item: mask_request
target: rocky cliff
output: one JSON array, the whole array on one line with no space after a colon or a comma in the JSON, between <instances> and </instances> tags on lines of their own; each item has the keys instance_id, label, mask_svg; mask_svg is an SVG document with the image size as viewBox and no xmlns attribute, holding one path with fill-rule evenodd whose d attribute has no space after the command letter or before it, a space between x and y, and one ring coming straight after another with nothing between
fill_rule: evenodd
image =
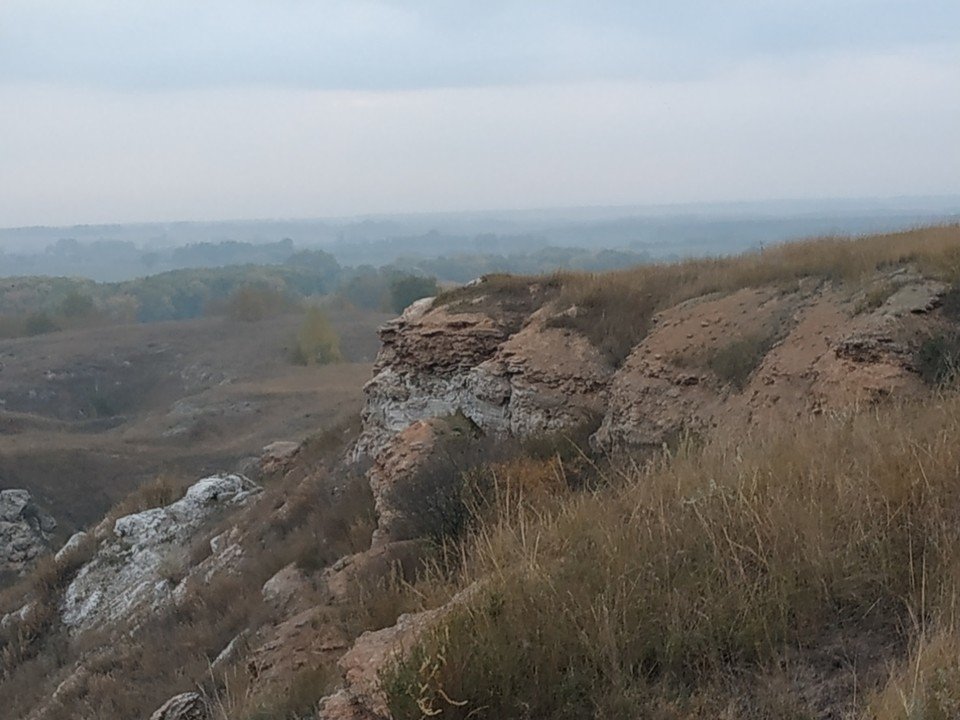
<instances>
[{"instance_id":1,"label":"rocky cliff","mask_svg":"<svg viewBox=\"0 0 960 720\"><path fill-rule=\"evenodd\" d=\"M38 558L49 552L50 535L56 527L56 521L33 502L29 492L21 489L0 490L0 572L21 573L29 569Z\"/></svg>"},{"instance_id":2,"label":"rocky cliff","mask_svg":"<svg viewBox=\"0 0 960 720\"><path fill-rule=\"evenodd\" d=\"M395 494L447 446L452 433L467 432L492 438L534 438L586 432L596 458L651 451L684 436L707 435L724 425L746 434L751 428L883 400L931 394L945 370L941 345L960 335L960 300L955 289L910 267L897 267L848 283L808 276L697 293L655 307L637 323L630 307L597 306L553 280L524 283L483 280L442 297L419 301L381 329L382 347L365 393L361 427L352 434L320 437L304 444L274 443L257 465L258 484L234 473L202 479L171 503L106 521L70 542L55 558L51 613L35 588L3 622L5 672L28 674L36 647L20 642L29 632L82 650L50 672L46 694L34 702L32 718L58 720L70 709L85 707L76 717L96 717L83 702L139 662L129 650L87 645L105 631L119 646L157 637L151 618L191 651L195 677L173 673L151 697L156 718L210 718L228 706L279 717L313 707L327 720L388 718L379 672L474 591L460 590L447 605L389 606L398 581L415 579L430 544L402 532L403 513ZM17 558L41 551L50 526L18 491L4 491L0 505L0 540L11 526L34 543ZM610 354L603 333L618 333L616 313L623 317L626 352ZM268 697L294 698L301 692L310 699L306 709L263 705ZM201 625L217 623L228 618L209 638ZM327 697L317 706L315 695L319 687Z\"/></svg>"},{"instance_id":3,"label":"rocky cliff","mask_svg":"<svg viewBox=\"0 0 960 720\"><path fill-rule=\"evenodd\" d=\"M409 481L435 449L446 425L437 419L460 413L487 434L522 437L569 431L593 421L592 446L603 454L658 447L684 434L707 434L723 423L745 432L761 423L782 422L890 398L909 398L933 392L923 349L959 331L953 290L908 268L877 275L854 288L812 278L789 286L774 284L694 297L661 310L621 364L611 363L587 336L556 321L583 311L531 288L527 314L503 306L495 288L485 295L483 281L472 285L469 302L422 300L381 330L383 345L373 378L367 385L363 432L355 451L373 458L368 474L380 521L374 541L387 548L400 511L391 502L396 486ZM443 609L402 617L395 626L361 636L340 661L344 686L324 702L321 716L330 720L384 718L389 715L377 685L377 671L410 648L418 636L442 618Z\"/></svg>"},{"instance_id":4,"label":"rocky cliff","mask_svg":"<svg viewBox=\"0 0 960 720\"><path fill-rule=\"evenodd\" d=\"M877 275L856 289L811 279L789 286L774 284L694 297L654 314L649 329L617 367L585 335L556 322L584 310L529 290L527 314L517 312L515 298L500 299L495 288L484 294L484 281L472 285L469 301L423 299L381 330L382 346L373 378L365 388L364 429L356 451L373 457L371 481L382 517L392 518L386 492L430 443L431 433L423 423L459 412L486 433L524 437L566 431L594 422L593 446L605 452L657 447L685 433L706 433L721 423L736 423L743 427L838 409L891 396L908 397L927 392L918 358L926 341L956 330L957 318L940 309L948 286L905 268Z\"/></svg>"}]
</instances>

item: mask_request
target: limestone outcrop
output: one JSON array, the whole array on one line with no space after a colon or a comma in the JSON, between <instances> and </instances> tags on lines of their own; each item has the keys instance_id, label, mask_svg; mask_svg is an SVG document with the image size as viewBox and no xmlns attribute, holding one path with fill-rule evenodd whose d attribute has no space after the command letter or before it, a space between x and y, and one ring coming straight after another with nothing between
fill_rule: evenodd
<instances>
[{"instance_id":1,"label":"limestone outcrop","mask_svg":"<svg viewBox=\"0 0 960 720\"><path fill-rule=\"evenodd\" d=\"M568 329L548 326L548 313L537 312L524 319L517 331L515 317L507 320L479 312L434 305L429 298L414 304L401 316L381 329L382 348L377 360L374 377L365 388L364 431L356 449L375 458L392 436L418 421L461 413L484 431L522 436L558 430L580 422L603 411L605 389L614 371L585 337Z\"/></svg>"},{"instance_id":2,"label":"limestone outcrop","mask_svg":"<svg viewBox=\"0 0 960 720\"><path fill-rule=\"evenodd\" d=\"M226 510L243 504L259 491L259 487L244 477L232 474L204 478L189 488L182 498L168 505L121 517L115 521L112 533L102 541L92 559L81 568L65 591L60 609L62 622L74 631L116 623L131 616L140 609L155 609L172 596L177 585L176 576L184 563L182 555L185 545L204 523Z\"/></svg>"},{"instance_id":3,"label":"limestone outcrop","mask_svg":"<svg viewBox=\"0 0 960 720\"><path fill-rule=\"evenodd\" d=\"M206 703L201 695L195 692L189 692L172 697L150 716L150 720L208 720L210 716Z\"/></svg>"},{"instance_id":4,"label":"limestone outcrop","mask_svg":"<svg viewBox=\"0 0 960 720\"><path fill-rule=\"evenodd\" d=\"M22 573L30 567L37 558L49 552L50 534L56 529L56 521L34 503L29 491L21 489L0 489L0 572Z\"/></svg>"}]
</instances>

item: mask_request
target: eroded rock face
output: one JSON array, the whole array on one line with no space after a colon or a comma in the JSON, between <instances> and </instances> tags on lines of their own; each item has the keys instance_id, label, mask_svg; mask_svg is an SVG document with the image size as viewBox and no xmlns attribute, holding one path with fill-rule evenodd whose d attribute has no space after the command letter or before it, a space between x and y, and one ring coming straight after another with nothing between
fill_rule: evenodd
<instances>
[{"instance_id":1,"label":"eroded rock face","mask_svg":"<svg viewBox=\"0 0 960 720\"><path fill-rule=\"evenodd\" d=\"M372 380L367 384L363 434L357 452L372 457L371 483L377 497L379 487L395 480L429 440L422 423L460 412L486 433L526 436L569 429L595 414L604 417L593 444L605 450L658 446L684 432L703 433L726 421L767 422L898 394L907 396L924 391L913 362L918 344L944 321L936 311L948 286L905 268L876 276L857 297L847 288L807 278L789 289L779 286L758 287L692 299L660 312L649 334L635 347L623 366L614 372L584 335L551 325L551 317L576 310L547 303L525 318L503 317L494 295L451 307L422 300L381 330L383 345ZM754 352L749 343L763 346L746 372L723 367L740 362L736 355ZM890 293L875 305L867 298L883 289Z\"/></svg>"},{"instance_id":2,"label":"eroded rock face","mask_svg":"<svg viewBox=\"0 0 960 720\"><path fill-rule=\"evenodd\" d=\"M49 552L49 542L50 534L56 527L55 520L33 503L30 493L22 489L7 489L0 491L0 571L21 573L30 567L37 558Z\"/></svg>"},{"instance_id":3,"label":"eroded rock face","mask_svg":"<svg viewBox=\"0 0 960 720\"><path fill-rule=\"evenodd\" d=\"M698 433L710 428L724 400L725 383L711 367L710 359L739 339L772 337L787 331L802 300L799 294L784 295L773 288L743 289L725 296L706 296L683 303L658 314L649 333L633 350L611 384L608 407L594 442L603 449L616 450L630 447L657 446L684 431Z\"/></svg>"},{"instance_id":4,"label":"eroded rock face","mask_svg":"<svg viewBox=\"0 0 960 720\"><path fill-rule=\"evenodd\" d=\"M564 429L602 412L606 387L613 370L586 338L567 329L548 327L549 314L541 310L531 315L516 333L508 325L479 312L455 312L445 307L432 308L428 302L421 301L380 330L383 345L376 364L374 377L365 388L364 429L357 451L375 458L393 435L421 420L461 413L484 431L522 436Z\"/></svg>"},{"instance_id":5,"label":"eroded rock face","mask_svg":"<svg viewBox=\"0 0 960 720\"><path fill-rule=\"evenodd\" d=\"M201 695L195 692L188 692L173 697L151 715L150 720L209 720L210 715L206 703Z\"/></svg>"},{"instance_id":6,"label":"eroded rock face","mask_svg":"<svg viewBox=\"0 0 960 720\"><path fill-rule=\"evenodd\" d=\"M176 586L174 575L183 562L182 553L195 532L206 522L226 509L241 505L261 489L243 476L230 474L202 479L188 489L184 497L169 505L122 517L116 520L112 535L101 542L94 557L82 567L65 591L61 609L62 623L75 631L114 623L130 617L139 609L156 609L171 597Z\"/></svg>"},{"instance_id":7,"label":"eroded rock face","mask_svg":"<svg viewBox=\"0 0 960 720\"><path fill-rule=\"evenodd\" d=\"M380 684L382 671L397 659L405 657L427 633L440 625L449 614L467 603L481 591L481 584L474 584L461 591L446 604L434 609L401 615L394 625L380 630L364 632L338 662L343 678L343 687L336 693L324 699L320 706L320 717L332 720L387 720L391 717L384 692Z\"/></svg>"},{"instance_id":8,"label":"eroded rock face","mask_svg":"<svg viewBox=\"0 0 960 720\"><path fill-rule=\"evenodd\" d=\"M706 432L719 425L733 423L743 427L776 421L790 421L815 413L893 396L908 398L928 391L914 368L916 351L923 339L949 322L935 312L946 285L899 272L883 281L896 285L890 296L874 310L858 311L855 302L843 291L827 287L808 292L784 293L774 288L745 289L722 297L696 299L665 311L658 317L653 331L637 346L610 385L608 411L593 441L601 448L614 450L642 446L657 446L684 431ZM724 382L708 364L696 361L746 338L756 337L775 325L779 327L774 343L762 353L739 387Z\"/></svg>"}]
</instances>

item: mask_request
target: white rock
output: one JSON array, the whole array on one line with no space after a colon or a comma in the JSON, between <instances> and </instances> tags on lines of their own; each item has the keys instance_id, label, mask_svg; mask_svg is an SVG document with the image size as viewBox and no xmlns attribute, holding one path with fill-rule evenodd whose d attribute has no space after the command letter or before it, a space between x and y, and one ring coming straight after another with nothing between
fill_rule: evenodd
<instances>
[{"instance_id":1,"label":"white rock","mask_svg":"<svg viewBox=\"0 0 960 720\"><path fill-rule=\"evenodd\" d=\"M222 509L241 504L261 489L243 476L231 474L204 478L188 489L184 497L167 506L152 509L119 518L115 522L113 535L103 542L92 559L82 567L65 591L61 607L61 617L64 624L74 630L82 630L128 618L140 608L156 609L173 595L173 586L163 578L163 567L167 559L183 548L199 528Z\"/></svg>"},{"instance_id":2,"label":"white rock","mask_svg":"<svg viewBox=\"0 0 960 720\"><path fill-rule=\"evenodd\" d=\"M207 720L209 716L208 707L202 696L195 692L187 692L170 698L167 702L151 715L150 720Z\"/></svg>"},{"instance_id":3,"label":"white rock","mask_svg":"<svg viewBox=\"0 0 960 720\"><path fill-rule=\"evenodd\" d=\"M73 534L55 555L55 561L59 563L64 561L69 555L77 550L84 542L88 536L87 532L81 531Z\"/></svg>"},{"instance_id":4,"label":"white rock","mask_svg":"<svg viewBox=\"0 0 960 720\"><path fill-rule=\"evenodd\" d=\"M9 489L0 491L0 571L25 572L39 556L46 554L49 550L49 534L57 527L54 519L34 504L28 491L23 489Z\"/></svg>"}]
</instances>

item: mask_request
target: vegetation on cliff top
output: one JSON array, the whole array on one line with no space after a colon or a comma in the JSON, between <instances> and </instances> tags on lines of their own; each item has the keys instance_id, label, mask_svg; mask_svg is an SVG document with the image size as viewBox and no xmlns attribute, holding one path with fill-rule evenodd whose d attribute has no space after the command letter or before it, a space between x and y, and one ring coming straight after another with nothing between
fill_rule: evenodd
<instances>
[{"instance_id":1,"label":"vegetation on cliff top","mask_svg":"<svg viewBox=\"0 0 960 720\"><path fill-rule=\"evenodd\" d=\"M602 273L558 273L545 277L497 275L488 277L485 283L446 292L437 301L459 309L500 311L491 305L505 302L510 308L523 307L527 314L551 301L559 311L576 307L577 312L560 314L550 322L555 326L572 328L586 335L615 365L619 365L648 332L655 314L678 303L714 292L727 292L750 287L796 284L808 279L846 283L854 287L884 268L911 265L927 276L951 282L960 281L960 225L948 225L856 238L821 238L769 247L763 250L730 257L688 260L669 264L650 264Z\"/></svg>"}]
</instances>

